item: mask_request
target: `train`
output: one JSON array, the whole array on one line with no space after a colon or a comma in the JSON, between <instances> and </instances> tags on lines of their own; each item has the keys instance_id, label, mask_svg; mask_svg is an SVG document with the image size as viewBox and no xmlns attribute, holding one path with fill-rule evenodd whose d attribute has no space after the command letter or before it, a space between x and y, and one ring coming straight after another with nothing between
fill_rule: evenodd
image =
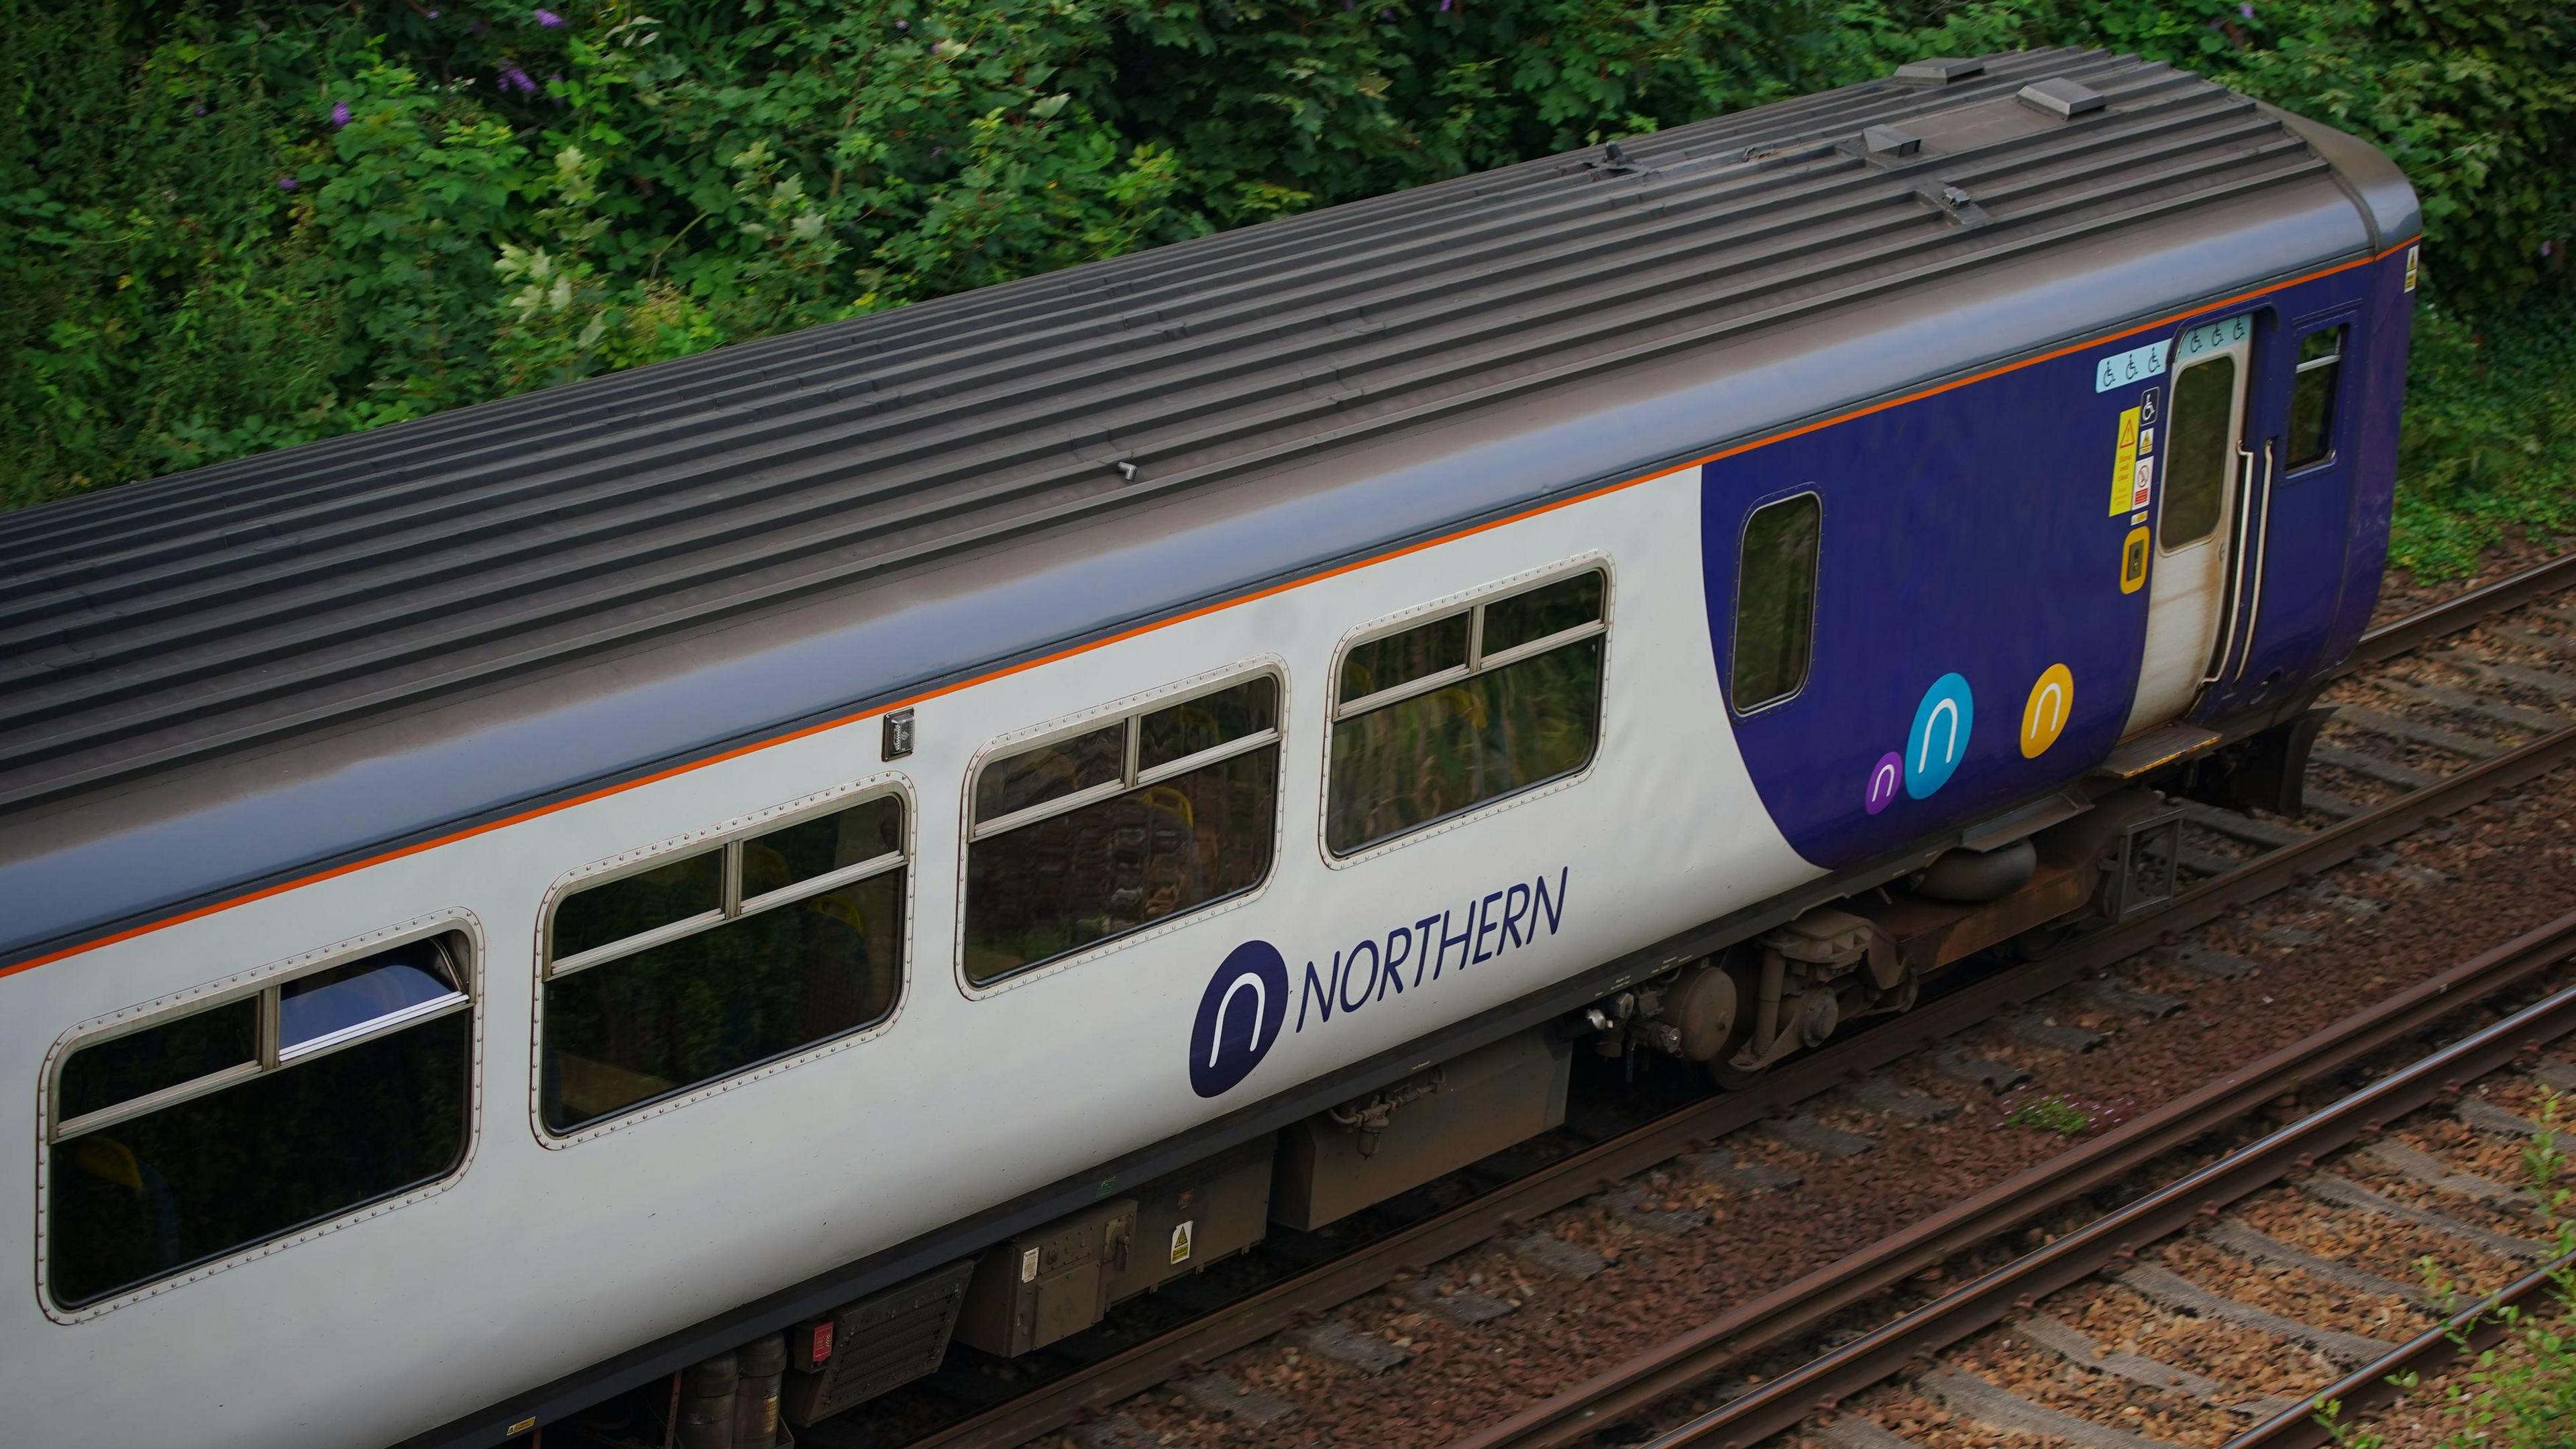
<instances>
[{"instance_id":1,"label":"train","mask_svg":"<svg viewBox=\"0 0 2576 1449\"><path fill-rule=\"evenodd\" d=\"M1577 1050L1676 1058L1721 1090L1916 996L1955 964L2130 914L2173 890L2177 797L2293 809L2325 679L2364 631L2384 564L2421 220L2404 176L2368 144L2160 62L2074 48L1921 60L1878 80L789 335L42 506L0 519L0 1062L31 1134L0 1175L25 1291L0 1310L0 1439L19 1444L365 1445L534 1443L624 1396L690 1446L785 1443L962 1354L1027 1355L1284 1227L1315 1230L1561 1122Z\"/></svg>"}]
</instances>

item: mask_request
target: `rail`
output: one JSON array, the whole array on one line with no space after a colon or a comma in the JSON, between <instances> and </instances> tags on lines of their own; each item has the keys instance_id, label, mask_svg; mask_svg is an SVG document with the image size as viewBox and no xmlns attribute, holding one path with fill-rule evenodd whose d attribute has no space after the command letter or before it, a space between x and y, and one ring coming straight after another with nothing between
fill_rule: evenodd
<instances>
[{"instance_id":1,"label":"rail","mask_svg":"<svg viewBox=\"0 0 2576 1449\"><path fill-rule=\"evenodd\" d=\"M1853 1285L1866 1280L1882 1290L1897 1278L2027 1223L2044 1210L2325 1076L2476 1000L2521 982L2576 953L2575 912L2301 1041L1892 1238L1814 1273L1670 1346L1651 1352L1515 1420L1458 1442L1454 1449L1498 1449L1569 1443L1609 1421L1600 1415L1632 1413L1762 1348L1774 1346L1823 1320L1821 1297L1842 1308L1866 1296ZM1901 1372L1911 1360L1943 1348L2192 1224L2198 1217L2290 1175L2339 1148L2576 1028L2576 987L2568 987L2210 1164L1652 1440L1652 1449L1740 1449L1795 1426L1814 1412Z\"/></svg>"}]
</instances>

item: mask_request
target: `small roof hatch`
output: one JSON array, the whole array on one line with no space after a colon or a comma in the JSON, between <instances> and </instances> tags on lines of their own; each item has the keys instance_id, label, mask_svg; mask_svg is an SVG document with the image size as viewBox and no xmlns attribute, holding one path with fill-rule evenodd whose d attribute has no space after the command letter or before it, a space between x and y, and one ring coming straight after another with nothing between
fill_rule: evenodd
<instances>
[{"instance_id":1,"label":"small roof hatch","mask_svg":"<svg viewBox=\"0 0 2576 1449\"><path fill-rule=\"evenodd\" d=\"M2067 120L2105 108L2107 101L2102 94L2078 82L2063 78L2052 78L2022 86L2015 99L2035 108Z\"/></svg>"},{"instance_id":2,"label":"small roof hatch","mask_svg":"<svg viewBox=\"0 0 2576 1449\"><path fill-rule=\"evenodd\" d=\"M1863 146L1872 156L1891 159L1915 155L1922 147L1922 137L1902 129L1885 125L1871 125L1862 132Z\"/></svg>"},{"instance_id":3,"label":"small roof hatch","mask_svg":"<svg viewBox=\"0 0 2576 1449\"><path fill-rule=\"evenodd\" d=\"M1932 57L1903 64L1895 71L1895 79L1902 81L1943 85L1982 75L1987 67L1984 58Z\"/></svg>"}]
</instances>

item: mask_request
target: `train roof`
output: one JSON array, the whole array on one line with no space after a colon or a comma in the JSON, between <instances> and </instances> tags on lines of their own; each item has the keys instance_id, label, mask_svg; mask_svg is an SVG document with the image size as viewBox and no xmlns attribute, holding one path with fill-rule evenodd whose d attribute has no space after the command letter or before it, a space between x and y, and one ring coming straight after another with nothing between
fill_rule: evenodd
<instances>
[{"instance_id":1,"label":"train roof","mask_svg":"<svg viewBox=\"0 0 2576 1449\"><path fill-rule=\"evenodd\" d=\"M2095 51L2059 50L1915 63L1894 76L1595 148L0 517L0 811L52 818L118 797L124 824L176 808L127 798L191 770L256 757L187 810L276 788L313 740L342 740L339 762L417 747L441 709L476 733L543 712L547 681L582 672L589 690L742 659L746 620L812 633L818 607L866 597L869 617L911 630L813 698L728 690L723 710L539 743L507 790L524 800L1158 614L1443 524L1679 457L1684 450L1848 402L1814 387L1753 389L1679 433L1599 426L1537 461L1561 474L1542 486L1490 465L1430 493L1381 480L1465 449L1454 423L1519 425L1578 394L1592 410L1676 359L1730 359L1739 374L1802 323L1877 316L2018 267L2123 265L2160 275L2135 290L2063 285L1916 377L2023 350L2207 291L2211 258L2176 243L2172 221L2278 214L2216 281L2369 251L2413 229L2412 193L2370 149L2163 64ZM1320 474L1382 481L1331 516L1311 511L1289 550L1248 548L1232 566L1095 569L1062 608L1004 588L1030 570L993 561L1011 550L1051 567L1102 548L1101 524L1176 517L1174 505L1285 477ZM389 796L377 782L371 840L396 840L504 800ZM63 836L0 828L0 862L49 852Z\"/></svg>"}]
</instances>

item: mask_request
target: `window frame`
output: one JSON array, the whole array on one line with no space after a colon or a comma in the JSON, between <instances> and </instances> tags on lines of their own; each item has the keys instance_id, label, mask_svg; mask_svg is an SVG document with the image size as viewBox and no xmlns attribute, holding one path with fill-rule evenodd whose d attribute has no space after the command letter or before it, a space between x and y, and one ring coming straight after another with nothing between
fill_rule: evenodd
<instances>
[{"instance_id":1,"label":"window frame","mask_svg":"<svg viewBox=\"0 0 2576 1449\"><path fill-rule=\"evenodd\" d=\"M1276 878L1282 852L1292 697L1286 662L1275 654L1244 660L990 740L971 757L962 776L956 867L956 913L952 933L954 978L962 995L974 1001L1036 981L1248 903L1265 893ZM1274 745L1280 750L1272 807L1272 840L1264 871L1252 885L1130 930L1022 966L978 985L966 970L971 852L977 842ZM1105 729L1114 722L1124 727L1119 778L981 822L975 818L977 788L987 768L1029 751ZM1240 686L1257 678L1271 679L1275 692L1272 727L1148 769L1140 768L1141 722L1148 715Z\"/></svg>"},{"instance_id":2,"label":"window frame","mask_svg":"<svg viewBox=\"0 0 2576 1449\"><path fill-rule=\"evenodd\" d=\"M56 1323L75 1324L448 1191L467 1173L479 1149L483 1099L482 1081L488 947L482 923L470 910L458 907L430 913L84 1021L58 1035L42 1062L35 1140L36 1223L34 1277L40 1309ZM455 1162L437 1177L357 1205L280 1235L251 1242L71 1309L58 1301L51 1282L52 1154L64 1142L451 1014L468 1015L464 1126ZM71 1118L61 1118L61 1072L70 1058L81 1050L246 1000L260 1001L252 1060ZM460 986L451 995L410 1006L281 1051L277 1041L279 1014L273 995L295 981L426 939L456 939L460 947L441 951Z\"/></svg>"},{"instance_id":3,"label":"window frame","mask_svg":"<svg viewBox=\"0 0 2576 1449\"><path fill-rule=\"evenodd\" d=\"M1607 729L1612 654L1607 640L1616 620L1617 571L1607 551L1593 551L1469 589L1357 626L1336 644L1330 663L1317 795L1316 840L1326 867L1340 869L1580 783L1597 767ZM1329 840L1332 803L1332 734L1345 720L1594 637L1602 637L1601 686L1594 717L1591 748L1583 764L1574 770L1491 798L1340 854ZM1339 701L1339 685L1348 657L1361 647L1464 613L1470 617L1467 662L1343 703ZM1596 571L1602 576L1601 615L1597 620L1485 656L1483 650L1485 606Z\"/></svg>"},{"instance_id":4,"label":"window frame","mask_svg":"<svg viewBox=\"0 0 2576 1449\"><path fill-rule=\"evenodd\" d=\"M906 774L890 770L808 794L697 831L656 841L565 872L550 885L538 912L530 983L531 1009L527 1105L529 1124L540 1146L559 1151L882 1036L899 1020L911 995L920 856L918 803ZM904 918L898 936L895 997L881 1016L847 1031L558 1132L544 1120L543 1079L546 1055L546 989L549 983L781 906L898 869L908 870L901 892ZM661 868L680 856L721 851L719 908L557 960L551 954L555 920L564 899L595 886ZM902 812L899 849L751 898L740 896L741 846L750 839L887 796L897 799Z\"/></svg>"},{"instance_id":5,"label":"window frame","mask_svg":"<svg viewBox=\"0 0 2576 1449\"><path fill-rule=\"evenodd\" d=\"M2287 350L2292 364L2289 390L2283 401L2281 445L2284 480L2334 466L2340 461L2345 423L2344 384L2348 379L2340 368L2354 360L2360 326L2360 313L2347 310L2306 318L2284 329L2290 338ZM2326 451L2319 457L2293 465L2287 462L2290 422L2296 406L2298 379L2303 373L2332 364L2339 369L2327 402ZM2310 336L2330 331L2341 333L2333 356L2300 362L2297 352Z\"/></svg>"},{"instance_id":6,"label":"window frame","mask_svg":"<svg viewBox=\"0 0 2576 1449\"><path fill-rule=\"evenodd\" d=\"M1737 531L1732 597L1728 600L1729 616L1727 665L1723 691L1728 712L1734 719L1743 720L1782 707L1800 698L1814 677L1815 650L1823 594L1824 532L1826 503L1820 487L1810 481L1796 489L1758 500L1746 511ZM1738 705L1738 663L1742 629L1745 549L1754 518L1764 511L1809 497L1816 499L1815 549L1811 573L1811 593L1802 668L1794 688L1745 708Z\"/></svg>"}]
</instances>

